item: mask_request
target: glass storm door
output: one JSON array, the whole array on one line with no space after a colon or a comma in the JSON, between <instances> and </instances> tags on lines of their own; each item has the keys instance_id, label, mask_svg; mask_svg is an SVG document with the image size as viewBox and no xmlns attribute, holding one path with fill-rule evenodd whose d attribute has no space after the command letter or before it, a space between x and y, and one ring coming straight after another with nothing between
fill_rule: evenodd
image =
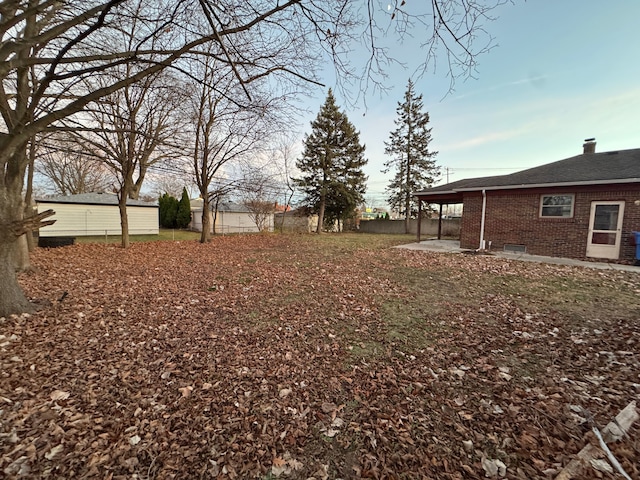
<instances>
[{"instance_id":1,"label":"glass storm door","mask_svg":"<svg viewBox=\"0 0 640 480\"><path fill-rule=\"evenodd\" d=\"M624 201L596 201L591 204L589 231L589 235L587 245L586 256L595 258L618 259L620 249L622 224L624 209Z\"/></svg>"}]
</instances>

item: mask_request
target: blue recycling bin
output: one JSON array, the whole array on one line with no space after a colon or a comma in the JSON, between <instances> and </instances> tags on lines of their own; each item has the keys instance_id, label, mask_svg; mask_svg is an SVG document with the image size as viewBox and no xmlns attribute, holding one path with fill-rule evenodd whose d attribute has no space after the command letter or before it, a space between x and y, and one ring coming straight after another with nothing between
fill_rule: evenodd
<instances>
[{"instance_id":1,"label":"blue recycling bin","mask_svg":"<svg viewBox=\"0 0 640 480\"><path fill-rule=\"evenodd\" d=\"M635 231L631 233L634 235L634 241L636 248L635 258L636 260L636 264L637 266L640 262L640 232Z\"/></svg>"}]
</instances>

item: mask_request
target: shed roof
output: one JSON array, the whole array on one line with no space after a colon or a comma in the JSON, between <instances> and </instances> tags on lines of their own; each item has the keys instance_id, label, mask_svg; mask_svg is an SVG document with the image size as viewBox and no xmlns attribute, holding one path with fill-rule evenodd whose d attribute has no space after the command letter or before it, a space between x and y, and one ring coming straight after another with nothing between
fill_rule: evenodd
<instances>
[{"instance_id":1,"label":"shed roof","mask_svg":"<svg viewBox=\"0 0 640 480\"><path fill-rule=\"evenodd\" d=\"M82 193L84 194L69 195L63 196L61 195L36 198L36 203L53 203L74 204L97 205L118 205L118 198L116 194L108 193ZM127 199L126 206L156 207L158 206L156 202L149 202L138 200Z\"/></svg>"},{"instance_id":2,"label":"shed roof","mask_svg":"<svg viewBox=\"0 0 640 480\"><path fill-rule=\"evenodd\" d=\"M246 206L240 203L229 201L223 201L218 204L218 211L224 212L243 213L249 213L250 211Z\"/></svg>"},{"instance_id":3,"label":"shed roof","mask_svg":"<svg viewBox=\"0 0 640 480\"><path fill-rule=\"evenodd\" d=\"M218 203L217 208L219 212L240 213L250 213L250 210L243 204L225 200ZM203 206L203 202L202 198L198 198L190 200L191 210L194 211L202 210ZM210 202L209 207L212 211L216 206L216 202Z\"/></svg>"},{"instance_id":4,"label":"shed roof","mask_svg":"<svg viewBox=\"0 0 640 480\"><path fill-rule=\"evenodd\" d=\"M562 160L506 175L465 179L439 186L415 193L418 197L440 197L445 200L447 196L454 198L461 192L467 191L546 187L554 186L597 185L621 183L635 183L640 182L640 149L623 150L598 153L585 153Z\"/></svg>"}]
</instances>

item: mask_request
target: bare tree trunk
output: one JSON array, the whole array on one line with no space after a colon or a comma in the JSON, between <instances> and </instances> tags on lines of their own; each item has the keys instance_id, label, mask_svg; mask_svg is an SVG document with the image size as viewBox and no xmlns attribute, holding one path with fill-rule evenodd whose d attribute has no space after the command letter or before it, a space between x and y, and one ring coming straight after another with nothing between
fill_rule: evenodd
<instances>
[{"instance_id":1,"label":"bare tree trunk","mask_svg":"<svg viewBox=\"0 0 640 480\"><path fill-rule=\"evenodd\" d=\"M32 217L34 212L33 205L33 183L35 160L36 153L35 138L32 138L29 147L29 161L27 175L27 181L24 204L24 218L26 219ZM25 237L27 244L28 253L34 251L35 245L33 236L33 232L28 232ZM28 254L27 255L27 263L28 261Z\"/></svg>"},{"instance_id":2,"label":"bare tree trunk","mask_svg":"<svg viewBox=\"0 0 640 480\"><path fill-rule=\"evenodd\" d=\"M27 240L27 235L31 235L30 230L28 232L16 238L11 249L13 269L18 272L26 271L30 268L29 255L29 250ZM24 210L21 204L17 220L24 220Z\"/></svg>"},{"instance_id":3,"label":"bare tree trunk","mask_svg":"<svg viewBox=\"0 0 640 480\"><path fill-rule=\"evenodd\" d=\"M124 248L128 248L130 244L129 236L128 221L128 217L126 208L127 196L125 189L123 189L118 195L118 205L120 214L122 235L121 236L121 246Z\"/></svg>"},{"instance_id":4,"label":"bare tree trunk","mask_svg":"<svg viewBox=\"0 0 640 480\"><path fill-rule=\"evenodd\" d=\"M35 216L28 221L24 219L24 209L22 195L22 188L26 166L26 143L16 147L12 153L8 153L0 148L0 155L5 155L1 159L7 166L0 187L0 317L15 314L33 311L33 307L24 294L17 280L16 271L16 265L24 263L24 259L20 260L22 254L26 255L28 263L28 254L25 234L36 228L54 223L54 220L44 221L45 218L52 216L54 212L50 210ZM20 247L20 237L22 244L22 251Z\"/></svg>"},{"instance_id":5,"label":"bare tree trunk","mask_svg":"<svg viewBox=\"0 0 640 480\"><path fill-rule=\"evenodd\" d=\"M216 197L214 207L212 210L212 234L215 235L216 233L216 224L217 220L218 210L220 199L220 197Z\"/></svg>"},{"instance_id":6,"label":"bare tree trunk","mask_svg":"<svg viewBox=\"0 0 640 480\"><path fill-rule=\"evenodd\" d=\"M131 189L129 193L129 197L133 200L138 200L139 198L141 188L142 184L141 182L136 182Z\"/></svg>"},{"instance_id":7,"label":"bare tree trunk","mask_svg":"<svg viewBox=\"0 0 640 480\"><path fill-rule=\"evenodd\" d=\"M12 226L23 219L22 201L20 183L20 175L8 177L8 181L0 191L0 238L0 316L5 316L33 311L33 307L24 294L17 280L16 271L16 266L20 257L19 252L18 238Z\"/></svg>"},{"instance_id":8,"label":"bare tree trunk","mask_svg":"<svg viewBox=\"0 0 640 480\"><path fill-rule=\"evenodd\" d=\"M146 176L147 171L151 163L155 164L158 160L150 161L146 158L145 161L140 161L139 164L138 176L136 180L133 184L130 190L129 194L129 198L134 200L138 200L140 195L142 185Z\"/></svg>"},{"instance_id":9,"label":"bare tree trunk","mask_svg":"<svg viewBox=\"0 0 640 480\"><path fill-rule=\"evenodd\" d=\"M287 187L289 191L289 195L285 194L284 208L280 224L280 233L284 232L285 219L287 212L295 191L294 187L292 185L291 179L289 173L289 156L291 152L291 146L284 144L280 148L283 156L286 182Z\"/></svg>"},{"instance_id":10,"label":"bare tree trunk","mask_svg":"<svg viewBox=\"0 0 640 480\"><path fill-rule=\"evenodd\" d=\"M287 214L288 207L291 201L292 196L293 194L290 195L288 199L287 198L286 194L285 193L285 198L284 209L281 216L278 229L281 234L284 233L284 229L285 221ZM275 229L275 224L274 227Z\"/></svg>"},{"instance_id":11,"label":"bare tree trunk","mask_svg":"<svg viewBox=\"0 0 640 480\"><path fill-rule=\"evenodd\" d=\"M0 248L0 316L5 317L11 314L30 312L34 311L33 306L27 299L17 281L16 272L14 266L15 255L14 250L18 247L15 241L8 244L4 243Z\"/></svg>"},{"instance_id":12,"label":"bare tree trunk","mask_svg":"<svg viewBox=\"0 0 640 480\"><path fill-rule=\"evenodd\" d=\"M324 221L325 207L326 201L326 197L324 193L322 193L321 196L319 204L318 221L317 230L316 228L316 233L319 234L322 232L322 228Z\"/></svg>"},{"instance_id":13,"label":"bare tree trunk","mask_svg":"<svg viewBox=\"0 0 640 480\"><path fill-rule=\"evenodd\" d=\"M28 238L32 236L32 234L30 231L18 237L16 241L14 255L14 262L15 268L17 272L24 272L30 270L30 262L29 251Z\"/></svg>"},{"instance_id":14,"label":"bare tree trunk","mask_svg":"<svg viewBox=\"0 0 640 480\"><path fill-rule=\"evenodd\" d=\"M405 203L406 214L405 217L405 234L409 233L410 231L410 217L409 212L410 204L409 200L406 200Z\"/></svg>"},{"instance_id":15,"label":"bare tree trunk","mask_svg":"<svg viewBox=\"0 0 640 480\"><path fill-rule=\"evenodd\" d=\"M405 186L406 190L405 195L405 234L408 234L410 232L411 202L411 193L409 189L410 181L411 177L410 164L410 152L407 150L406 178L406 182Z\"/></svg>"},{"instance_id":16,"label":"bare tree trunk","mask_svg":"<svg viewBox=\"0 0 640 480\"><path fill-rule=\"evenodd\" d=\"M210 241L211 233L211 224L210 207L210 203L206 195L203 199L202 225L202 229L200 241L201 243L205 243Z\"/></svg>"}]
</instances>

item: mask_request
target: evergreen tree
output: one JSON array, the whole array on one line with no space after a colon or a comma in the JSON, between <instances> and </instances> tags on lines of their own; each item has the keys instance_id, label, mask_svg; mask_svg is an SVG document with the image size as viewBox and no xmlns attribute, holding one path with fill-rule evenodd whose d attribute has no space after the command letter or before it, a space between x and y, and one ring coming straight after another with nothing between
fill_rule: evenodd
<instances>
[{"instance_id":1,"label":"evergreen tree","mask_svg":"<svg viewBox=\"0 0 640 480\"><path fill-rule=\"evenodd\" d=\"M390 135L389 141L385 143L385 154L393 157L385 165L384 174L394 169L395 175L386 188L389 204L405 215L405 231L409 232L409 218L417 216L417 204L413 198L413 193L431 186L439 174L439 169L435 163L435 157L438 152L429 151L429 145L432 139L431 134L432 129L428 128L429 118L428 112L423 112L423 106L422 94L416 95L413 83L410 79L404 97L404 102L398 102L397 113L398 117L394 122L397 127Z\"/></svg>"},{"instance_id":2,"label":"evergreen tree","mask_svg":"<svg viewBox=\"0 0 640 480\"><path fill-rule=\"evenodd\" d=\"M305 205L318 214L318 234L325 222L341 221L352 216L357 206L362 202L366 187L366 177L361 169L367 162L364 156L365 146L360 144L359 135L344 113L339 110L330 88L326 100L315 120L311 122L311 134L305 135L303 156L295 164L302 173L302 178L293 180L305 193Z\"/></svg>"},{"instance_id":3,"label":"evergreen tree","mask_svg":"<svg viewBox=\"0 0 640 480\"><path fill-rule=\"evenodd\" d=\"M160 228L165 228L165 220L166 216L167 200L168 195L169 194L165 193L159 197L158 200L159 210L158 208L159 220L159 224Z\"/></svg>"},{"instance_id":4,"label":"evergreen tree","mask_svg":"<svg viewBox=\"0 0 640 480\"><path fill-rule=\"evenodd\" d=\"M190 200L185 186L183 190L181 198L178 205L176 216L176 224L177 228L183 229L188 227L191 220Z\"/></svg>"},{"instance_id":5,"label":"evergreen tree","mask_svg":"<svg viewBox=\"0 0 640 480\"><path fill-rule=\"evenodd\" d=\"M166 193L159 198L159 219L160 227L165 228L176 228L176 220L179 203L177 199Z\"/></svg>"}]
</instances>

